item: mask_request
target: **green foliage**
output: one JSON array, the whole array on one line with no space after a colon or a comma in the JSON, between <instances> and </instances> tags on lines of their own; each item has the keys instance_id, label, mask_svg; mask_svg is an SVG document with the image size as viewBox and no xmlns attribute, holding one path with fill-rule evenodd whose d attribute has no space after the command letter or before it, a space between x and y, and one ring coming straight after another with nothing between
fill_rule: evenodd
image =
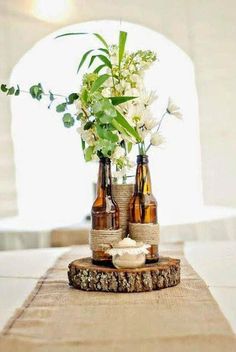
<instances>
[{"instance_id":1,"label":"green foliage","mask_svg":"<svg viewBox=\"0 0 236 352\"><path fill-rule=\"evenodd\" d=\"M100 76L96 79L96 81L92 84L91 91L89 92L93 93L100 88L103 84L110 76L111 75L106 74L104 74Z\"/></svg>"},{"instance_id":2,"label":"green foliage","mask_svg":"<svg viewBox=\"0 0 236 352\"><path fill-rule=\"evenodd\" d=\"M18 84L17 87L15 91L15 96L19 96L20 94L20 88Z\"/></svg>"},{"instance_id":3,"label":"green foliage","mask_svg":"<svg viewBox=\"0 0 236 352\"><path fill-rule=\"evenodd\" d=\"M56 110L58 113L63 112L65 111L67 107L67 103L62 103L58 105L57 104Z\"/></svg>"},{"instance_id":4,"label":"green foliage","mask_svg":"<svg viewBox=\"0 0 236 352\"><path fill-rule=\"evenodd\" d=\"M88 50L88 51L83 54L85 55L83 55L78 67L77 72L78 73L86 60L90 53L94 51L93 48L92 50Z\"/></svg>"},{"instance_id":5,"label":"green foliage","mask_svg":"<svg viewBox=\"0 0 236 352\"><path fill-rule=\"evenodd\" d=\"M111 69L112 69L112 65L110 61L106 56L102 55L97 55L97 56L105 65Z\"/></svg>"},{"instance_id":6,"label":"green foliage","mask_svg":"<svg viewBox=\"0 0 236 352\"><path fill-rule=\"evenodd\" d=\"M69 113L65 113L63 116L63 122L65 127L68 128L72 127L74 125L75 121L71 114Z\"/></svg>"},{"instance_id":7,"label":"green foliage","mask_svg":"<svg viewBox=\"0 0 236 352\"><path fill-rule=\"evenodd\" d=\"M139 135L135 129L131 126L122 114L118 111L117 110L117 115L115 119L115 121L119 124L133 137L134 137L137 142L141 141L141 139Z\"/></svg>"},{"instance_id":8,"label":"green foliage","mask_svg":"<svg viewBox=\"0 0 236 352\"><path fill-rule=\"evenodd\" d=\"M122 59L123 59L124 54L125 50L125 46L127 38L127 32L121 31L120 30L119 41L119 67L120 67Z\"/></svg>"},{"instance_id":9,"label":"green foliage","mask_svg":"<svg viewBox=\"0 0 236 352\"><path fill-rule=\"evenodd\" d=\"M15 91L15 89L16 88L12 87L8 89L7 95L14 95Z\"/></svg>"},{"instance_id":10,"label":"green foliage","mask_svg":"<svg viewBox=\"0 0 236 352\"><path fill-rule=\"evenodd\" d=\"M0 89L3 93L5 93L10 96L13 95L18 96L20 93L20 89L18 84L16 88L12 86L11 87L7 87L7 85L5 84L1 84Z\"/></svg>"},{"instance_id":11,"label":"green foliage","mask_svg":"<svg viewBox=\"0 0 236 352\"><path fill-rule=\"evenodd\" d=\"M73 104L79 97L80 96L76 93L72 93L68 96L67 100L68 98L68 104Z\"/></svg>"},{"instance_id":12,"label":"green foliage","mask_svg":"<svg viewBox=\"0 0 236 352\"><path fill-rule=\"evenodd\" d=\"M76 118L78 121L81 120L82 116L83 118L83 113L82 112L78 114Z\"/></svg>"},{"instance_id":13,"label":"green foliage","mask_svg":"<svg viewBox=\"0 0 236 352\"><path fill-rule=\"evenodd\" d=\"M116 97L109 97L109 98L114 106L124 103L128 101L136 99L138 97L128 96L118 96Z\"/></svg>"},{"instance_id":14,"label":"green foliage","mask_svg":"<svg viewBox=\"0 0 236 352\"><path fill-rule=\"evenodd\" d=\"M107 66L104 64L100 65L94 70L94 73L98 73L97 74L105 67Z\"/></svg>"},{"instance_id":15,"label":"green foliage","mask_svg":"<svg viewBox=\"0 0 236 352\"><path fill-rule=\"evenodd\" d=\"M87 162L92 160L92 156L94 151L94 147L92 146L87 147L84 151L85 160L87 161Z\"/></svg>"},{"instance_id":16,"label":"green foliage","mask_svg":"<svg viewBox=\"0 0 236 352\"><path fill-rule=\"evenodd\" d=\"M31 96L33 99L37 99L38 101L42 99L42 96L44 93L41 83L36 84L38 85L33 85L32 88L31 86L29 91L31 95Z\"/></svg>"},{"instance_id":17,"label":"green foliage","mask_svg":"<svg viewBox=\"0 0 236 352\"><path fill-rule=\"evenodd\" d=\"M71 36L84 35L91 35L91 33L83 32L73 32L71 33L67 33L56 36L55 39L67 36ZM98 33L92 33L92 35L93 35L103 44L106 49L110 48L109 47L107 43L103 37Z\"/></svg>"},{"instance_id":18,"label":"green foliage","mask_svg":"<svg viewBox=\"0 0 236 352\"><path fill-rule=\"evenodd\" d=\"M88 130L93 126L94 122L92 121L88 121L84 126L84 130Z\"/></svg>"},{"instance_id":19,"label":"green foliage","mask_svg":"<svg viewBox=\"0 0 236 352\"><path fill-rule=\"evenodd\" d=\"M8 91L7 85L5 84L1 84L1 91L5 93Z\"/></svg>"}]
</instances>

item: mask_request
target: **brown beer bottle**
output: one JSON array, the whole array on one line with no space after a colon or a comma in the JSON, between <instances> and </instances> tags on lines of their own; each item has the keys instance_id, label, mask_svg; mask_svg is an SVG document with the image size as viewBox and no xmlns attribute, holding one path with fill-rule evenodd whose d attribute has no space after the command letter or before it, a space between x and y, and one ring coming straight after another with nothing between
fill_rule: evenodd
<instances>
[{"instance_id":1,"label":"brown beer bottle","mask_svg":"<svg viewBox=\"0 0 236 352\"><path fill-rule=\"evenodd\" d=\"M99 163L99 169L97 187L97 196L93 204L92 209L92 230L115 230L119 229L119 209L117 204L112 196L111 166L111 162L109 158L105 157L101 157ZM94 264L101 265L111 265L111 257L102 250L97 251L93 250L92 257Z\"/></svg>"},{"instance_id":2,"label":"brown beer bottle","mask_svg":"<svg viewBox=\"0 0 236 352\"><path fill-rule=\"evenodd\" d=\"M134 223L148 224L150 223L157 224L157 202L155 198L152 193L151 184L151 178L148 163L148 155L138 155L137 160L136 179L135 184L134 193L131 199L129 208L130 212L129 222ZM158 245L151 245L149 252L147 256L147 262L154 262L158 261L159 257L158 252Z\"/></svg>"}]
</instances>

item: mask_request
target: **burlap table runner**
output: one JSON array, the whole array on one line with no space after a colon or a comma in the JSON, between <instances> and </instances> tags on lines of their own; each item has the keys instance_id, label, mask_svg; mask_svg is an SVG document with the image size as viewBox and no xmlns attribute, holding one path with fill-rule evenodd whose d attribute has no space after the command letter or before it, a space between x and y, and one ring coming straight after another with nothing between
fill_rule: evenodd
<instances>
[{"instance_id":1,"label":"burlap table runner","mask_svg":"<svg viewBox=\"0 0 236 352\"><path fill-rule=\"evenodd\" d=\"M78 257L78 248L74 248L59 259L56 264L38 284L36 288L25 303L8 324L0 336L0 352L36 352L40 351L65 352L79 351L94 352L107 351L122 352L127 351L146 352L150 351L173 352L236 352L236 340L231 329L204 282L194 271L184 258L182 246L172 246L166 251L162 250L162 254L180 258L182 262L182 281L180 285L164 290L145 293L127 294L88 292L79 291L68 287L67 280L67 264Z\"/></svg>"}]
</instances>

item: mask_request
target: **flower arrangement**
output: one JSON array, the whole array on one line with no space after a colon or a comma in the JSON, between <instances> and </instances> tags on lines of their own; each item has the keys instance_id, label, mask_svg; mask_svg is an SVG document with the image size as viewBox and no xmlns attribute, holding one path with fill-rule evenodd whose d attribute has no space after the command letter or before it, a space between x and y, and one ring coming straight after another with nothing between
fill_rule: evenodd
<instances>
[{"instance_id":1,"label":"flower arrangement","mask_svg":"<svg viewBox=\"0 0 236 352\"><path fill-rule=\"evenodd\" d=\"M118 45L109 45L99 33L93 33L99 42L99 46L84 53L79 64L77 72L87 63L88 67L87 72L83 75L81 87L79 92L72 92L68 97L44 91L41 83L31 86L28 93L35 99L40 101L44 97L48 97L50 109L53 105L57 112L62 114L62 120L66 128L76 126L80 137L85 160L89 161L104 157L110 158L116 170L114 174L116 180L121 177L125 184L128 171L133 165L129 155L133 147L137 144L139 155L145 155L151 146L158 146L165 141L159 132L164 117L168 114L181 118L181 113L179 109L170 99L165 112L159 119L152 116L150 106L157 97L155 93L146 91L144 84L144 74L157 59L157 55L149 50L140 50L133 52L126 51L127 32L120 31ZM0 90L8 95L19 96L23 91L18 85L10 87L2 83ZM89 33L66 33L57 37L84 35ZM76 109L72 112L74 105Z\"/></svg>"}]
</instances>

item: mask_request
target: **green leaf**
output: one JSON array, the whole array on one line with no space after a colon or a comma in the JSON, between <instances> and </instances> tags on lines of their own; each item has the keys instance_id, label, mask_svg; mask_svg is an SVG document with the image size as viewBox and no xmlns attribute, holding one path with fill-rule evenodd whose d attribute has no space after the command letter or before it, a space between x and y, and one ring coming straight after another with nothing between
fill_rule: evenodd
<instances>
[{"instance_id":1,"label":"green leaf","mask_svg":"<svg viewBox=\"0 0 236 352\"><path fill-rule=\"evenodd\" d=\"M82 138L81 136L81 144L83 152L85 148L85 142Z\"/></svg>"},{"instance_id":2,"label":"green leaf","mask_svg":"<svg viewBox=\"0 0 236 352\"><path fill-rule=\"evenodd\" d=\"M96 128L97 128L97 132L99 137L105 140L107 140L113 143L114 143L118 142L119 138L117 135L108 130L107 130L106 126L102 127L99 125L97 125Z\"/></svg>"},{"instance_id":3,"label":"green leaf","mask_svg":"<svg viewBox=\"0 0 236 352\"><path fill-rule=\"evenodd\" d=\"M127 142L127 149L128 153L130 153L132 149L133 145L131 142Z\"/></svg>"},{"instance_id":4,"label":"green leaf","mask_svg":"<svg viewBox=\"0 0 236 352\"><path fill-rule=\"evenodd\" d=\"M5 93L8 91L7 85L5 84L1 84L1 91Z\"/></svg>"},{"instance_id":5,"label":"green leaf","mask_svg":"<svg viewBox=\"0 0 236 352\"><path fill-rule=\"evenodd\" d=\"M90 161L92 160L92 156L94 149L94 147L92 146L90 146L86 148L85 151L84 156L85 154L85 159L86 161Z\"/></svg>"},{"instance_id":6,"label":"green leaf","mask_svg":"<svg viewBox=\"0 0 236 352\"><path fill-rule=\"evenodd\" d=\"M49 93L49 98L52 103L55 99L55 98L52 92L50 90Z\"/></svg>"},{"instance_id":7,"label":"green leaf","mask_svg":"<svg viewBox=\"0 0 236 352\"><path fill-rule=\"evenodd\" d=\"M92 121L88 121L84 126L84 130L88 130L93 126L93 122Z\"/></svg>"},{"instance_id":8,"label":"green leaf","mask_svg":"<svg viewBox=\"0 0 236 352\"><path fill-rule=\"evenodd\" d=\"M90 68L94 61L97 57L99 55L93 55L90 60L88 67L89 68Z\"/></svg>"},{"instance_id":9,"label":"green leaf","mask_svg":"<svg viewBox=\"0 0 236 352\"><path fill-rule=\"evenodd\" d=\"M98 48L97 50L101 51L105 53L109 56L109 51L107 49L103 48Z\"/></svg>"},{"instance_id":10,"label":"green leaf","mask_svg":"<svg viewBox=\"0 0 236 352\"><path fill-rule=\"evenodd\" d=\"M73 32L71 33L66 33L56 36L55 39L67 36L83 35L87 35L89 33L83 32Z\"/></svg>"},{"instance_id":11,"label":"green leaf","mask_svg":"<svg viewBox=\"0 0 236 352\"><path fill-rule=\"evenodd\" d=\"M65 111L67 107L67 103L62 103L58 105L57 104L56 111L59 112L64 112Z\"/></svg>"},{"instance_id":12,"label":"green leaf","mask_svg":"<svg viewBox=\"0 0 236 352\"><path fill-rule=\"evenodd\" d=\"M105 74L100 76L99 76L93 84L91 88L91 91L89 92L93 93L100 88L103 84L110 76L111 75Z\"/></svg>"},{"instance_id":13,"label":"green leaf","mask_svg":"<svg viewBox=\"0 0 236 352\"><path fill-rule=\"evenodd\" d=\"M80 96L76 93L71 93L68 97L68 102L69 104L73 104L75 100L76 101L79 97Z\"/></svg>"},{"instance_id":14,"label":"green leaf","mask_svg":"<svg viewBox=\"0 0 236 352\"><path fill-rule=\"evenodd\" d=\"M30 91L29 91L33 99L41 100L43 92L42 86L39 82L38 85L33 85L30 89Z\"/></svg>"},{"instance_id":15,"label":"green leaf","mask_svg":"<svg viewBox=\"0 0 236 352\"><path fill-rule=\"evenodd\" d=\"M94 51L93 48L92 50L88 50L88 51L83 54L85 55L83 55L77 70L77 72L78 74L80 70L87 58L90 53Z\"/></svg>"},{"instance_id":16,"label":"green leaf","mask_svg":"<svg viewBox=\"0 0 236 352\"><path fill-rule=\"evenodd\" d=\"M73 126L75 121L74 120L74 119L70 113L66 113L65 115L64 113L63 120L64 126L67 128L69 128Z\"/></svg>"},{"instance_id":17,"label":"green leaf","mask_svg":"<svg viewBox=\"0 0 236 352\"><path fill-rule=\"evenodd\" d=\"M20 94L20 88L18 84L17 87L17 88L15 92L15 96L19 96Z\"/></svg>"},{"instance_id":18,"label":"green leaf","mask_svg":"<svg viewBox=\"0 0 236 352\"><path fill-rule=\"evenodd\" d=\"M103 64L99 66L94 70L94 73L98 73L97 74L105 67L107 66L104 64Z\"/></svg>"},{"instance_id":19,"label":"green leaf","mask_svg":"<svg viewBox=\"0 0 236 352\"><path fill-rule=\"evenodd\" d=\"M103 98L93 104L92 108L95 115L96 116L100 119L101 119L101 122L106 123L110 122L117 114L116 110L108 98ZM102 120L103 118L103 122Z\"/></svg>"},{"instance_id":20,"label":"green leaf","mask_svg":"<svg viewBox=\"0 0 236 352\"><path fill-rule=\"evenodd\" d=\"M109 47L107 43L103 37L98 33L94 33L92 34L100 40L100 41L105 47L106 48L108 49Z\"/></svg>"},{"instance_id":21,"label":"green leaf","mask_svg":"<svg viewBox=\"0 0 236 352\"><path fill-rule=\"evenodd\" d=\"M102 62L108 67L111 69L112 67L112 65L110 61L106 56L102 55L97 55Z\"/></svg>"},{"instance_id":22,"label":"green leaf","mask_svg":"<svg viewBox=\"0 0 236 352\"><path fill-rule=\"evenodd\" d=\"M124 103L128 101L136 99L138 97L130 96L120 96L118 97L109 97L109 98L114 106Z\"/></svg>"},{"instance_id":23,"label":"green leaf","mask_svg":"<svg viewBox=\"0 0 236 352\"><path fill-rule=\"evenodd\" d=\"M113 119L114 118L110 116L105 114L103 114L99 117L99 121L103 124L111 123L111 122Z\"/></svg>"},{"instance_id":24,"label":"green leaf","mask_svg":"<svg viewBox=\"0 0 236 352\"><path fill-rule=\"evenodd\" d=\"M135 129L131 126L122 114L118 111L117 112L117 116L113 119L117 122L132 136L136 139L137 142L141 141L141 139L139 135Z\"/></svg>"},{"instance_id":25,"label":"green leaf","mask_svg":"<svg viewBox=\"0 0 236 352\"><path fill-rule=\"evenodd\" d=\"M114 119L111 121L112 126L116 129L114 130L116 130L123 134L124 135L128 136L128 137L130 136L124 128Z\"/></svg>"},{"instance_id":26,"label":"green leaf","mask_svg":"<svg viewBox=\"0 0 236 352\"><path fill-rule=\"evenodd\" d=\"M123 58L125 50L125 46L127 37L127 32L121 31L120 30L119 41L119 67L121 64L121 62Z\"/></svg>"},{"instance_id":27,"label":"green leaf","mask_svg":"<svg viewBox=\"0 0 236 352\"><path fill-rule=\"evenodd\" d=\"M83 116L83 113L82 112L78 114L76 119L79 121Z\"/></svg>"},{"instance_id":28,"label":"green leaf","mask_svg":"<svg viewBox=\"0 0 236 352\"><path fill-rule=\"evenodd\" d=\"M7 95L13 95L15 93L15 89L16 88L12 87L8 89Z\"/></svg>"},{"instance_id":29,"label":"green leaf","mask_svg":"<svg viewBox=\"0 0 236 352\"><path fill-rule=\"evenodd\" d=\"M96 33L79 32L72 32L70 33L66 33L56 36L55 39L67 36L84 35L91 35L91 34L98 38L103 45L108 49L109 47L106 41L105 40L100 34Z\"/></svg>"},{"instance_id":30,"label":"green leaf","mask_svg":"<svg viewBox=\"0 0 236 352\"><path fill-rule=\"evenodd\" d=\"M82 102L86 105L88 100L88 93L87 89L84 88L81 93L80 97Z\"/></svg>"}]
</instances>

